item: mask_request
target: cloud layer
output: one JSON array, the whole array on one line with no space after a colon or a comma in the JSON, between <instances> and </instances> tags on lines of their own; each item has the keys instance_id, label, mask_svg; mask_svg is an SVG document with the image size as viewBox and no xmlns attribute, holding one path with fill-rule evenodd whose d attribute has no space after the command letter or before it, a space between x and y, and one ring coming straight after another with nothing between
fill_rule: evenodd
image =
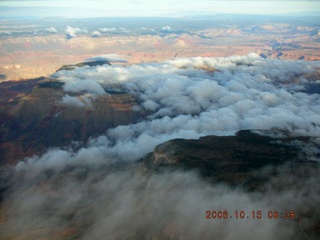
<instances>
[{"instance_id":1,"label":"cloud layer","mask_svg":"<svg viewBox=\"0 0 320 240\"><path fill-rule=\"evenodd\" d=\"M15 230L14 234L10 235L10 231L2 231L3 236L25 236L37 239L39 233L43 236L60 236L69 231L81 239L104 239L107 235L109 239L210 239L214 237L225 240L238 239L302 239L307 231L316 229L320 216L320 212L316 204L320 201L319 188L319 169L302 168L297 171L288 166L270 170L266 169L257 174L262 176L271 170L274 176L260 191L248 192L240 188L234 188L219 183L209 184L203 181L194 172L170 172L159 174L153 174L149 177L140 176L134 173L134 166L121 170L108 170L104 168L84 167L66 168L62 173L50 172L37 172L32 169L27 173L16 177L16 191L10 196L9 201L10 216L8 225ZM228 211L228 219L206 219L208 210ZM278 211L279 219L268 219L269 210ZM287 211L294 211L294 219L279 216ZM236 212L245 211L245 219L236 218ZM258 220L257 215L259 210L263 216ZM255 219L252 219L252 211L255 211Z\"/></svg>"},{"instance_id":2,"label":"cloud layer","mask_svg":"<svg viewBox=\"0 0 320 240\"><path fill-rule=\"evenodd\" d=\"M196 138L209 134L230 135L241 129L266 129L279 128L293 135L312 136L315 144L319 144L320 128L319 93L309 94L304 92L304 86L310 82L307 76L320 68L319 62L264 60L254 53L246 56L237 56L226 58L203 58L177 59L161 63L152 63L128 66L102 66L78 68L71 71L60 71L52 75L65 83L66 96L62 99L63 103L82 107L102 95L107 94L106 90L116 88L134 95L139 99L140 103L135 109L142 109L149 114L146 118L135 124L110 129L99 137L93 138L82 147L67 146L62 149L52 149L43 155L25 159L15 167L15 189L6 202L12 216L7 224L16 227L18 233L24 234L31 230L52 228L63 233L67 228L75 229L81 239L124 239L128 238L139 239L225 239L300 239L308 229L314 229L319 224L320 214L316 205L320 201L319 168L303 167L295 169L290 165L261 170L257 175L274 174L258 192L248 192L240 187L236 188L218 183L209 184L192 172L175 172L155 173L147 177L136 168L136 162L152 151L156 145L173 138ZM259 220L246 219L210 220L205 219L207 210L227 210L231 212L243 210L249 213L254 210L263 210L264 218ZM295 210L299 215L299 220L267 219L267 210ZM305 160L319 161L316 154L320 149L305 147L314 158ZM114 163L133 163L127 167L114 167ZM67 93L81 94L76 99Z\"/></svg>"},{"instance_id":3,"label":"cloud layer","mask_svg":"<svg viewBox=\"0 0 320 240\"><path fill-rule=\"evenodd\" d=\"M178 138L192 139L207 135L231 135L242 129L270 129L277 128L296 136L312 136L317 142L320 135L320 103L319 94L309 94L301 92L308 81L304 76L311 73L320 66L318 62L267 60L253 54L246 56L238 56L226 58L204 58L180 59L162 63L153 63L123 67L106 65L94 67L77 68L72 71L60 71L52 75L65 83L64 88L66 92L83 94L77 97L72 97L67 94L61 101L66 104L82 107L91 105L91 101L100 96L106 94L105 89L117 88L137 96L140 100L140 106L135 106L135 110L143 109L150 114L144 119L137 123L110 129L104 134L97 138L91 139L85 148L73 150L57 150L49 151L41 157L28 158L18 164L17 169L39 168L41 171L52 167L62 169L67 165L97 164L108 165L118 162L133 162L141 159L157 145L171 139Z\"/></svg>"}]
</instances>

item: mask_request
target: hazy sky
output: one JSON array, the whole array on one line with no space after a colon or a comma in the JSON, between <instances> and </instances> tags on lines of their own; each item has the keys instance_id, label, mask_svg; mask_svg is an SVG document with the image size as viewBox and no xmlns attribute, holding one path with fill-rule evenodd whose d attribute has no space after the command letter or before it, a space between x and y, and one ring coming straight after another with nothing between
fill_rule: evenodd
<instances>
[{"instance_id":1,"label":"hazy sky","mask_svg":"<svg viewBox=\"0 0 320 240\"><path fill-rule=\"evenodd\" d=\"M53 16L76 17L86 17L129 16L181 16L192 13L197 14L202 12L225 13L273 14L283 14L310 11L320 11L320 0L306 1L297 1L293 0L289 1L281 0L257 0L245 1L239 0L235 1L229 0L143 0L54 0L0 0L0 9L3 16L13 15L24 16Z\"/></svg>"}]
</instances>

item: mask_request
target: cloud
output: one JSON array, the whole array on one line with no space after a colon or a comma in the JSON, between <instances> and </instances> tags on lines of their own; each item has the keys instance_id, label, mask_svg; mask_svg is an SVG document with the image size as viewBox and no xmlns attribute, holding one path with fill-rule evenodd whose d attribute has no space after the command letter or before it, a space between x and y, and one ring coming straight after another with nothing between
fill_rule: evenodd
<instances>
[{"instance_id":1,"label":"cloud","mask_svg":"<svg viewBox=\"0 0 320 240\"><path fill-rule=\"evenodd\" d=\"M115 127L77 148L67 146L61 149L50 149L45 154L24 159L15 168L13 190L6 202L12 217L7 224L16 228L22 235L33 229L56 229L62 233L71 228L77 230L80 239L98 238L123 239L129 238L142 239L166 239L170 238L187 239L210 239L214 236L219 239L282 239L303 238L304 232L317 228L320 213L316 204L320 201L319 190L319 167L284 165L276 168L270 167L257 172L257 176L265 176L267 182L257 191L249 192L241 186L233 187L215 182L207 183L195 173L176 171L147 174L139 167L138 162L157 145L173 138L196 138L207 135L231 135L242 129L270 129L277 128L289 135L312 137L315 145L305 145L306 161L319 161L319 149L320 123L319 94L307 94L303 87L309 83L308 76L320 68L320 62L292 61L264 59L255 54L224 58L202 58L176 59L161 63L151 63L127 66L107 65L92 67L77 68L71 71L60 71L51 76L65 82L64 91L82 95L81 97L65 96L62 102L83 107L85 93L92 95L92 100L106 94L105 90L115 85L136 97L147 116L134 124ZM205 219L206 210L227 210L231 213L242 210L249 214L253 211L262 210L264 219L227 219ZM267 210L294 210L300 216L295 220L268 219Z\"/></svg>"},{"instance_id":2,"label":"cloud","mask_svg":"<svg viewBox=\"0 0 320 240\"><path fill-rule=\"evenodd\" d=\"M129 33L130 31L123 27L120 27L119 30L125 33Z\"/></svg>"},{"instance_id":3,"label":"cloud","mask_svg":"<svg viewBox=\"0 0 320 240\"><path fill-rule=\"evenodd\" d=\"M99 30L102 32L113 32L117 30L117 28L113 27L111 28L100 28Z\"/></svg>"},{"instance_id":4,"label":"cloud","mask_svg":"<svg viewBox=\"0 0 320 240\"><path fill-rule=\"evenodd\" d=\"M237 56L226 58L205 58L177 59L162 63L154 63L126 66L99 66L95 68L85 69L78 68L72 71L58 73L53 76L67 83L66 87L68 91L78 92L86 89L91 92L99 95L103 94L101 87L105 89L117 83L125 91L137 96L145 110L150 112L149 118L151 121L165 119L169 116L172 120L179 119L189 119L184 121L187 126L185 130L197 133L195 137L202 134L215 134L221 132L234 132L240 129L269 129L274 127L292 131L296 134L314 135L319 134L320 121L316 119L320 113L316 106L320 103L317 95L302 92L305 84L309 81L303 76L319 67L319 62L287 61L264 59L255 54L250 54L246 56ZM84 81L80 79L90 79L86 87L78 87ZM212 73L201 69L217 69ZM176 131L184 131L183 126ZM149 124L149 122L144 122L140 124ZM188 123L192 124L191 129Z\"/></svg>"},{"instance_id":5,"label":"cloud","mask_svg":"<svg viewBox=\"0 0 320 240\"><path fill-rule=\"evenodd\" d=\"M115 28L117 27L112 27L108 28L106 27L104 28L100 28L99 30L104 33L112 32L116 32L118 30L125 33L129 33L130 31L123 27Z\"/></svg>"},{"instance_id":6,"label":"cloud","mask_svg":"<svg viewBox=\"0 0 320 240\"><path fill-rule=\"evenodd\" d=\"M51 33L57 33L57 32L56 28L52 27L48 28L45 29L45 30Z\"/></svg>"},{"instance_id":7,"label":"cloud","mask_svg":"<svg viewBox=\"0 0 320 240\"><path fill-rule=\"evenodd\" d=\"M92 37L98 37L102 34L98 31L93 31L92 33Z\"/></svg>"},{"instance_id":8,"label":"cloud","mask_svg":"<svg viewBox=\"0 0 320 240\"><path fill-rule=\"evenodd\" d=\"M86 29L74 28L70 26L67 26L65 30L66 34L67 32L67 37L70 38L74 38L76 37L76 33L82 33L80 32L87 33L88 31Z\"/></svg>"},{"instance_id":9,"label":"cloud","mask_svg":"<svg viewBox=\"0 0 320 240\"><path fill-rule=\"evenodd\" d=\"M76 97L71 96L67 94L63 97L61 102L66 105L68 105L78 107L91 107L92 98L91 98L87 96L83 95Z\"/></svg>"},{"instance_id":10,"label":"cloud","mask_svg":"<svg viewBox=\"0 0 320 240\"><path fill-rule=\"evenodd\" d=\"M88 58L87 57L86 61L101 61L116 62L127 63L127 61L126 60L122 58L123 57L117 54L105 54L107 55L102 55L94 57Z\"/></svg>"},{"instance_id":11,"label":"cloud","mask_svg":"<svg viewBox=\"0 0 320 240\"><path fill-rule=\"evenodd\" d=\"M169 26L165 26L161 28L163 29L161 30L166 31L171 31L173 29Z\"/></svg>"},{"instance_id":12,"label":"cloud","mask_svg":"<svg viewBox=\"0 0 320 240\"><path fill-rule=\"evenodd\" d=\"M98 96L103 95L106 93L101 85L94 81L94 80L89 79L85 79L81 81L70 81L66 83L63 87L64 91L69 92L88 92L96 94Z\"/></svg>"},{"instance_id":13,"label":"cloud","mask_svg":"<svg viewBox=\"0 0 320 240\"><path fill-rule=\"evenodd\" d=\"M67 26L65 30L66 33L71 37L76 37L76 32L80 32L82 30L79 28L72 28L71 26Z\"/></svg>"},{"instance_id":14,"label":"cloud","mask_svg":"<svg viewBox=\"0 0 320 240\"><path fill-rule=\"evenodd\" d=\"M35 239L39 233L35 229L41 229L41 234L59 236L67 232L75 233L79 239L102 239L106 236L111 239L168 239L174 237L178 239L212 239L213 236L223 240L240 239L283 239L302 238L308 230L315 229L320 212L317 206L319 200L319 169L300 169L309 176L301 175L288 166L272 169L275 177L265 184L258 192L248 192L241 188L233 188L227 185L219 183L210 184L204 181L195 172L185 172L177 171L151 174L150 176L141 176L131 169L113 170L104 168L81 167L65 169L63 173L58 174L52 170L49 182L44 172L40 174L31 169L23 175L16 176L18 184L15 192L10 196L8 208L13 213L3 228L2 235L7 237L31 235ZM228 219L206 219L207 211L228 211ZM287 211L294 211L295 219L280 218L280 213ZM279 219L268 219L269 210L279 212ZM70 156L58 152L55 157L60 161ZM236 218L236 212L245 211L245 219ZM257 173L261 176L265 176L267 169ZM10 227L14 227L15 233L7 231ZM255 211L256 218L252 220L252 211ZM257 219L258 210L262 215L261 219ZM95 159L92 155L89 159Z\"/></svg>"},{"instance_id":15,"label":"cloud","mask_svg":"<svg viewBox=\"0 0 320 240\"><path fill-rule=\"evenodd\" d=\"M94 153L96 163L111 164L118 161L129 162L137 161L153 150L156 145L168 140L176 138L196 138L207 135L231 135L242 129L270 129L277 128L297 136L309 136L316 137L320 135L319 105L320 101L318 94L308 94L300 91L298 87L309 81L303 77L305 73L310 73L320 66L318 62L267 60L251 54L247 56L238 56L227 58L204 58L178 59L163 63L154 63L126 66L101 66L86 68L77 68L71 71L60 71L51 76L65 82L64 91L79 94L88 93L92 96L93 100L99 96L107 94L105 89L111 88L116 84L120 89L136 96L149 116L137 123L110 129L104 135L105 143L96 147L94 139L86 148L74 151L71 156L64 164L84 164L86 157ZM81 101L66 95L62 101L82 106ZM214 73L201 70L208 67L217 69ZM33 161L27 159L27 163L33 165ZM42 165L48 160L41 158Z\"/></svg>"}]
</instances>

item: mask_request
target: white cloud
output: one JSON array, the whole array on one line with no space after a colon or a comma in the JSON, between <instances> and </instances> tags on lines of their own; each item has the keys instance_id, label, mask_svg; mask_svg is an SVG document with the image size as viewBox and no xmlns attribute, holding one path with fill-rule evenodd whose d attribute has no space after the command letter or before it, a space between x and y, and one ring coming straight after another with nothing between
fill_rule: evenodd
<instances>
[{"instance_id":1,"label":"white cloud","mask_svg":"<svg viewBox=\"0 0 320 240\"><path fill-rule=\"evenodd\" d=\"M119 30L126 33L129 33L130 31L123 27L120 27Z\"/></svg>"},{"instance_id":2,"label":"white cloud","mask_svg":"<svg viewBox=\"0 0 320 240\"><path fill-rule=\"evenodd\" d=\"M56 28L52 27L48 28L45 29L45 30L51 33L57 33L57 32Z\"/></svg>"},{"instance_id":3,"label":"white cloud","mask_svg":"<svg viewBox=\"0 0 320 240\"><path fill-rule=\"evenodd\" d=\"M72 38L76 37L76 33L88 33L87 29L74 28L70 26L67 26L65 30L65 31L68 35L68 36Z\"/></svg>"},{"instance_id":4,"label":"white cloud","mask_svg":"<svg viewBox=\"0 0 320 240\"><path fill-rule=\"evenodd\" d=\"M72 71L57 72L54 76L66 82L65 90L75 92L87 91L99 95L104 94L103 88L119 83L122 89L137 96L140 100L143 107L150 112L149 121L138 123L146 125L144 129L148 129L147 125L153 121L160 121L168 116L172 121L183 118L185 123L170 131L174 135L165 139L187 132L194 131L194 137L207 134L220 134L224 132L229 134L240 129L255 128L269 129L275 127L291 131L296 128L294 133L314 136L320 133L320 122L316 117L320 112L317 107L320 102L318 96L301 92L301 87L306 81L302 75L311 72L319 66L319 62L289 61L263 59L253 53L246 56L237 56L226 58L204 58L178 59L162 63L152 63L122 67L123 66L100 66L93 68L79 68ZM218 70L213 73L200 70L207 67Z\"/></svg>"},{"instance_id":5,"label":"white cloud","mask_svg":"<svg viewBox=\"0 0 320 240\"><path fill-rule=\"evenodd\" d=\"M167 31L171 31L173 29L169 26L165 26L161 28L163 29L161 30Z\"/></svg>"},{"instance_id":6,"label":"white cloud","mask_svg":"<svg viewBox=\"0 0 320 240\"><path fill-rule=\"evenodd\" d=\"M117 28L113 27L111 28L100 28L99 30L102 32L113 32L117 30Z\"/></svg>"},{"instance_id":7,"label":"white cloud","mask_svg":"<svg viewBox=\"0 0 320 240\"><path fill-rule=\"evenodd\" d=\"M98 37L102 34L98 31L93 31L92 34L93 37Z\"/></svg>"},{"instance_id":8,"label":"white cloud","mask_svg":"<svg viewBox=\"0 0 320 240\"><path fill-rule=\"evenodd\" d=\"M66 83L63 87L63 89L67 92L88 92L93 93L99 96L100 95L104 95L105 93L104 89L103 88L100 84L95 81L91 79L84 79L86 80L78 81L70 81Z\"/></svg>"},{"instance_id":9,"label":"white cloud","mask_svg":"<svg viewBox=\"0 0 320 240\"><path fill-rule=\"evenodd\" d=\"M83 95L76 97L71 96L67 94L63 97L61 102L66 105L68 105L78 107L90 107L91 105L91 98L87 96Z\"/></svg>"}]
</instances>

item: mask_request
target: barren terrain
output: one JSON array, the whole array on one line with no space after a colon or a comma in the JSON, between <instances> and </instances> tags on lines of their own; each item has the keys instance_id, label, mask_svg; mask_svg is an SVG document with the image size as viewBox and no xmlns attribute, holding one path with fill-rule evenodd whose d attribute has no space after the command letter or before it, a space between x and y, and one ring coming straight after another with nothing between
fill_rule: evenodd
<instances>
[{"instance_id":1,"label":"barren terrain","mask_svg":"<svg viewBox=\"0 0 320 240\"><path fill-rule=\"evenodd\" d=\"M30 29L34 29L37 25L25 25L25 32L16 26L8 26L8 21L1 21L0 42L0 80L17 80L49 75L63 65L81 62L90 57L109 54L117 54L129 64L145 62L158 62L177 57L192 57L196 56L209 57L224 57L234 55L243 55L253 52L265 57L296 60L320 60L320 28L316 26L304 26L304 24L272 23L264 22L256 25L248 24L239 25L235 22L228 22L223 26L202 26L198 29L191 28L187 31L179 31L179 26L172 28L168 26L148 29L134 26L129 30L122 28L101 28L97 31L89 32L86 28L82 29L63 26L61 30L53 32L40 31L30 32ZM70 29L74 30L74 36L69 36Z\"/></svg>"}]
</instances>

